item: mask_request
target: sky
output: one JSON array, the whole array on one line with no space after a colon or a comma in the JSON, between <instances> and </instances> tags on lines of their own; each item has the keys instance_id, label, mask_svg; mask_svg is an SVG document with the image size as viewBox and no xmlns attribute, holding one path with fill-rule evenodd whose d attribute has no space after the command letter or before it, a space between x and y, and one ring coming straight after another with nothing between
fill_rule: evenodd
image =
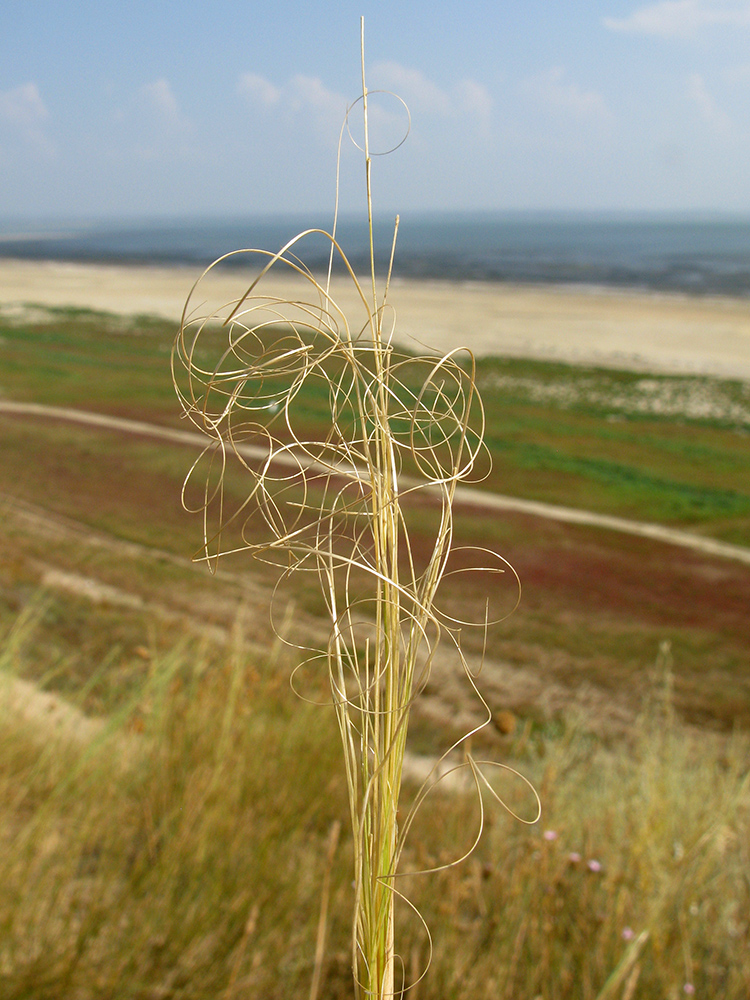
<instances>
[{"instance_id":1,"label":"sky","mask_svg":"<svg viewBox=\"0 0 750 1000\"><path fill-rule=\"evenodd\" d=\"M390 212L453 210L669 211L750 213L750 0L450 0L317 0L313 2L209 0L131 0L117 5L96 0L4 0L0 6L0 217L151 217L306 213L330 210L336 196L337 152L341 124L361 92L360 17L365 19L366 80L369 96L370 150L376 154L399 144L409 127L403 99L412 118L406 142L388 156L372 156L373 195L377 209ZM364 158L347 135L342 145L339 192L342 211L356 211L364 202ZM353 138L362 136L360 104L349 113Z\"/></svg>"}]
</instances>

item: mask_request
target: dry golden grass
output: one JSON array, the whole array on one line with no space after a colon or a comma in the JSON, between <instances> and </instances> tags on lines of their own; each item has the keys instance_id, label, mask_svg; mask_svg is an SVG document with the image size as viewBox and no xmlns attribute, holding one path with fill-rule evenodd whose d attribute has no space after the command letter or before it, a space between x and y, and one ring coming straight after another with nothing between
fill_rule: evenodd
<instances>
[{"instance_id":1,"label":"dry golden grass","mask_svg":"<svg viewBox=\"0 0 750 1000\"><path fill-rule=\"evenodd\" d=\"M249 657L238 634L233 652L187 643L156 659L138 686L129 683L116 714L54 736L46 719L24 717L0 698L0 994L9 1000L146 1000L308 996L316 968L316 942L330 831L349 811L333 711L301 705L288 687L285 668ZM696 737L673 720L667 684L656 691L627 742L605 748L574 726L530 740L512 736L502 757L538 784L545 805L542 823L529 829L490 809L485 837L470 862L432 876L404 878L403 886L432 927L435 945L430 974L417 986L419 1000L471 1000L541 996L555 1000L684 997L686 984L699 994L744 1000L750 971L749 807L747 738ZM439 866L469 846L478 820L475 801L454 789L428 796L411 832L402 870ZM345 833L333 857L325 952L317 968L321 997L343 998L351 995L349 951L352 839ZM5 621L1 676L29 673L33 623ZM419 977L429 951L422 927L406 910L398 915L408 983ZM519 793L500 785L512 805L524 806ZM604 990L617 968L616 988Z\"/></svg>"},{"instance_id":2,"label":"dry golden grass","mask_svg":"<svg viewBox=\"0 0 750 1000\"><path fill-rule=\"evenodd\" d=\"M484 794L498 794L467 746L473 730L490 724L491 712L479 693L462 645L462 633L473 625L484 631L500 619L490 599L476 621L453 616L441 607L440 585L449 577L490 578L512 569L496 551L453 546L453 501L458 483L482 477L484 419L471 352L456 349L441 357L403 355L394 346L395 315L388 300L393 257L381 292L375 265L364 33L362 24L362 95L349 110L341 135L348 129L351 110L362 104L371 280L360 282L333 231L309 230L291 239L277 254L256 249L228 254L209 267L188 297L173 355L175 387L185 414L209 438L205 451L191 467L182 500L203 516L203 558L214 567L223 552L245 552L279 567L285 577L306 572L319 581L330 629L327 645L304 645L303 671L322 667L327 676L343 749L354 851L354 904L352 960L356 995L383 1000L402 992L403 975L397 960L395 906L404 897L397 878L407 835L430 787L430 775L410 807L400 804L411 705L429 680L431 665L441 638L453 644L467 679L485 708L484 718L445 750L446 755L462 744L481 808ZM303 262L304 242L310 235L330 241L330 259L339 258L357 293L357 310L346 313ZM207 278L227 260L243 257L258 269L253 282L229 301L215 306L208 297ZM418 492L436 499L441 513L425 559L418 559L404 505ZM264 291L264 277L275 268L304 279L308 288L299 298L283 299ZM318 437L294 404L303 391L327 400L323 432ZM250 485L245 499L232 509L224 489L226 468L233 460L243 465Z\"/></svg>"}]
</instances>

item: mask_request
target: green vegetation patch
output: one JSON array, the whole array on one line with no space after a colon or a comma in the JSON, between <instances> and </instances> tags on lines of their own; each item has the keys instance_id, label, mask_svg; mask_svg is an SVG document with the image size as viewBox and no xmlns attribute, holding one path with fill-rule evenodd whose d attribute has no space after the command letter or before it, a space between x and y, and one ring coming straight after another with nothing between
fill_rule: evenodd
<instances>
[{"instance_id":1,"label":"green vegetation patch","mask_svg":"<svg viewBox=\"0 0 750 1000\"><path fill-rule=\"evenodd\" d=\"M684 525L738 544L750 544L750 387L743 382L696 376L652 375L509 358L479 358L476 377L485 407L492 472L478 488L643 520ZM78 408L182 427L172 387L169 360L175 325L146 317L122 318L83 310L57 309L0 317L0 392L4 398ZM330 391L323 380L311 379L294 398L296 418L312 435L325 435L330 416ZM285 434L283 413L271 402L259 415L283 439ZM208 367L217 362L211 347L221 339L208 331L197 359ZM424 374L420 365L404 365L398 374L408 383ZM395 415L392 424L408 444L410 428ZM263 390L280 389L275 375ZM269 328L266 337L279 335Z\"/></svg>"},{"instance_id":2,"label":"green vegetation patch","mask_svg":"<svg viewBox=\"0 0 750 1000\"><path fill-rule=\"evenodd\" d=\"M529 360L492 358L479 360L479 388L484 393L497 393L521 402L547 405L557 409L577 410L605 415L613 419L620 417L674 418L739 428L750 428L750 383L708 376L691 376L643 373Z\"/></svg>"},{"instance_id":3,"label":"green vegetation patch","mask_svg":"<svg viewBox=\"0 0 750 1000\"><path fill-rule=\"evenodd\" d=\"M77 309L53 309L32 315L32 322L0 314L0 398L79 408L102 412L127 414L147 419L176 422L173 390L169 373L169 356L175 328L165 321L141 317L126 318Z\"/></svg>"}]
</instances>

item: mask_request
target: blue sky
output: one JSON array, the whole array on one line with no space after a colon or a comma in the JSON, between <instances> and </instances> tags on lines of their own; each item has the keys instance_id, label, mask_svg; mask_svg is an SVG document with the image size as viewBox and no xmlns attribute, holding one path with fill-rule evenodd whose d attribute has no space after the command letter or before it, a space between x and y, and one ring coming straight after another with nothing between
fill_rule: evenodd
<instances>
[{"instance_id":1,"label":"blue sky","mask_svg":"<svg viewBox=\"0 0 750 1000\"><path fill-rule=\"evenodd\" d=\"M376 205L390 213L439 209L684 210L750 212L750 0L599 0L450 0L390 0L242 3L231 0L133 0L117 5L97 0L3 0L0 10L0 216L127 216L322 211L333 205L338 131L348 104L360 93L359 18L365 16L368 86L396 91L410 107L413 129L404 147L373 162ZM400 141L404 114L392 97L372 97L372 142L386 146ZM361 205L363 171L357 150L347 142L342 159L341 204L346 211Z\"/></svg>"}]
</instances>

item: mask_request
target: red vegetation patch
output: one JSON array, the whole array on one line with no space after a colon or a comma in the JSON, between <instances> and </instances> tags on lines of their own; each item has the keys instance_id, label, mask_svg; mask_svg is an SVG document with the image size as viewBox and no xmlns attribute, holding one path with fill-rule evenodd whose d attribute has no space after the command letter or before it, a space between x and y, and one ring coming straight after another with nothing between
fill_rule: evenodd
<instances>
[{"instance_id":1,"label":"red vegetation patch","mask_svg":"<svg viewBox=\"0 0 750 1000\"><path fill-rule=\"evenodd\" d=\"M671 627L706 627L746 642L749 638L748 613L750 606L750 571L742 564L707 556L675 546L601 529L557 524L554 529L537 527L538 543L511 544L504 553L521 576L526 598L537 604L549 600L574 605L582 611L591 610L636 619L648 625ZM523 533L528 540L529 519L513 516L513 520L526 520Z\"/></svg>"}]
</instances>

